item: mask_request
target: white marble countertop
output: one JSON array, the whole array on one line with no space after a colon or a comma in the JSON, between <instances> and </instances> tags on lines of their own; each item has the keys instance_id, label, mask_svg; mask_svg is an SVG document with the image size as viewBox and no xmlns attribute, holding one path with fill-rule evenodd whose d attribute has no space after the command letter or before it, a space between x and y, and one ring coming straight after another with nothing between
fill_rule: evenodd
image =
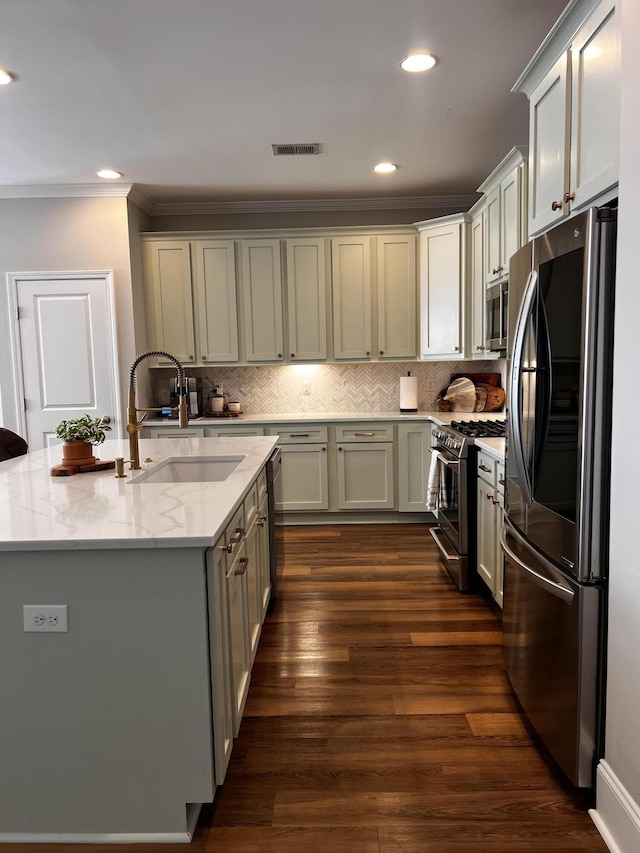
<instances>
[{"instance_id":1,"label":"white marble countertop","mask_svg":"<svg viewBox=\"0 0 640 853\"><path fill-rule=\"evenodd\" d=\"M277 440L275 436L251 437L140 439L140 458L151 457L155 462L141 467L146 468L169 457L184 456L247 455L232 474L223 482L165 484L157 483L130 483L130 471L125 479L116 479L114 470L77 474L73 476L50 476L50 468L61 461L63 447L57 446L0 463L0 551L189 547L208 547L213 545L268 459ZM128 456L128 440L109 440L94 449L94 455L103 461Z\"/></svg>"},{"instance_id":2,"label":"white marble countertop","mask_svg":"<svg viewBox=\"0 0 640 853\"><path fill-rule=\"evenodd\" d=\"M475 445L492 456L500 461L504 461L505 457L505 438L476 438L474 441Z\"/></svg>"},{"instance_id":3,"label":"white marble countertop","mask_svg":"<svg viewBox=\"0 0 640 853\"><path fill-rule=\"evenodd\" d=\"M364 421L431 421L435 423L449 425L451 421L470 420L502 420L506 417L504 412L487 413L483 412L457 412L419 411L415 413L406 413L396 410L383 412L347 412L279 413L246 413L236 417L224 417L220 418L203 416L189 420L189 427L208 426L230 426L251 423L269 423L316 422L322 423ZM178 428L178 419L169 419L155 418L145 420L145 425L150 427L167 426Z\"/></svg>"}]
</instances>

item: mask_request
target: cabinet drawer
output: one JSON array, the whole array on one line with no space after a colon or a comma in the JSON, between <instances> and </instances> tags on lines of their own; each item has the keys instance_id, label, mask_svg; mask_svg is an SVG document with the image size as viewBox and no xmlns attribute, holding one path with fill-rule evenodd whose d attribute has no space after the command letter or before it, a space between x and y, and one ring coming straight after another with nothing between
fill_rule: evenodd
<instances>
[{"instance_id":1,"label":"cabinet drawer","mask_svg":"<svg viewBox=\"0 0 640 853\"><path fill-rule=\"evenodd\" d=\"M298 426L284 425L281 427L270 427L268 434L279 436L279 444L323 443L327 442L327 426L303 425Z\"/></svg>"},{"instance_id":2,"label":"cabinet drawer","mask_svg":"<svg viewBox=\"0 0 640 853\"><path fill-rule=\"evenodd\" d=\"M264 427L257 427L240 425L238 426L212 427L206 427L204 431L205 437L209 437L232 436L236 437L247 436L260 436L264 435Z\"/></svg>"},{"instance_id":3,"label":"cabinet drawer","mask_svg":"<svg viewBox=\"0 0 640 853\"><path fill-rule=\"evenodd\" d=\"M336 426L336 442L355 442L378 441L393 441L394 435L394 426L391 424L354 424L356 425L340 426Z\"/></svg>"},{"instance_id":4,"label":"cabinet drawer","mask_svg":"<svg viewBox=\"0 0 640 853\"><path fill-rule=\"evenodd\" d=\"M496 472L497 460L490 455L482 451L479 451L477 461L477 466L478 476L489 482L492 486L495 485L496 479Z\"/></svg>"}]
</instances>

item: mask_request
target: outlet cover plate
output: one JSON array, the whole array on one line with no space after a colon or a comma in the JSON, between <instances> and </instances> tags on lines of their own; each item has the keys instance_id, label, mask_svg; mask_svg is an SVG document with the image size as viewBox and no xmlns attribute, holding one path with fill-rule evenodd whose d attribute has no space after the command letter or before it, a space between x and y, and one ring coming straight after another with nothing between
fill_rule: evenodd
<instances>
[{"instance_id":1,"label":"outlet cover plate","mask_svg":"<svg viewBox=\"0 0 640 853\"><path fill-rule=\"evenodd\" d=\"M23 611L24 631L41 633L46 632L68 632L68 605L23 605Z\"/></svg>"}]
</instances>

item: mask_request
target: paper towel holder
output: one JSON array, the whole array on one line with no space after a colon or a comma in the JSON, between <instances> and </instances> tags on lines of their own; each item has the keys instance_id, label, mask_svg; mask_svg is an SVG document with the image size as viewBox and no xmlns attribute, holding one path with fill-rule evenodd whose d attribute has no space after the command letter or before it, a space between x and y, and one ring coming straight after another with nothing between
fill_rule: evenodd
<instances>
[{"instance_id":1,"label":"paper towel holder","mask_svg":"<svg viewBox=\"0 0 640 853\"><path fill-rule=\"evenodd\" d=\"M405 377L400 377L400 413L417 413L418 409L417 404L417 377L412 377L410 369Z\"/></svg>"}]
</instances>

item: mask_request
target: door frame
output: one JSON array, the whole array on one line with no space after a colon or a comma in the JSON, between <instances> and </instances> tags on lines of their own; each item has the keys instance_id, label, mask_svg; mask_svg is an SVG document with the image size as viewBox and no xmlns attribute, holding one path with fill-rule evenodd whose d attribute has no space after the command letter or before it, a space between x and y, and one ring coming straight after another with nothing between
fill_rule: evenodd
<instances>
[{"instance_id":1,"label":"door frame","mask_svg":"<svg viewBox=\"0 0 640 853\"><path fill-rule=\"evenodd\" d=\"M8 293L10 316L11 320L9 324L14 396L14 410L19 433L26 436L26 420L24 404L24 386L22 352L22 340L20 331L18 307L18 286L21 281L57 281L90 279L104 281L106 288L107 315L105 319L108 329L109 361L113 379L114 397L113 428L113 437L118 437L121 411L120 376L117 348L115 294L112 270L7 272Z\"/></svg>"}]
</instances>

